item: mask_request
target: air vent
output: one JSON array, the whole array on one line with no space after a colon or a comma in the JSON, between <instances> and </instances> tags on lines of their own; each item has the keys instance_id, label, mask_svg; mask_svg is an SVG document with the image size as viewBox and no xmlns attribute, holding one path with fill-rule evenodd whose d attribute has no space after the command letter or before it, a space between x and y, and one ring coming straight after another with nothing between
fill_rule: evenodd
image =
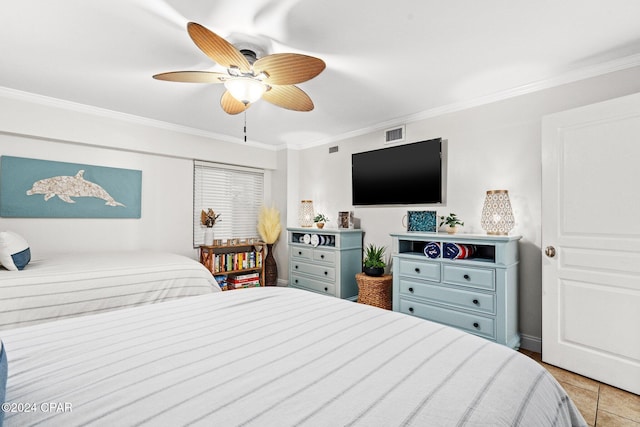
<instances>
[{"instance_id":1,"label":"air vent","mask_svg":"<svg viewBox=\"0 0 640 427\"><path fill-rule=\"evenodd\" d=\"M405 127L404 125L402 126L397 128L385 130L385 143L392 143L402 141L404 141L405 137Z\"/></svg>"},{"instance_id":2,"label":"air vent","mask_svg":"<svg viewBox=\"0 0 640 427\"><path fill-rule=\"evenodd\" d=\"M329 147L329 154L338 152L339 148L338 146L331 146L333 147Z\"/></svg>"}]
</instances>

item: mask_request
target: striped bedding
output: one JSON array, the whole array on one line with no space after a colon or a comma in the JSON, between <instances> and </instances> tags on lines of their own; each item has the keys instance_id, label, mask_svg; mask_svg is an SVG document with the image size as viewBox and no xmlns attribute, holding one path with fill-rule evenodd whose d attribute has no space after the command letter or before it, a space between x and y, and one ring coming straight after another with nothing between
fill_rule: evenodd
<instances>
[{"instance_id":1,"label":"striped bedding","mask_svg":"<svg viewBox=\"0 0 640 427\"><path fill-rule=\"evenodd\" d=\"M145 251L62 254L31 262L21 271L8 271L0 268L0 330L26 326L61 318L70 317L169 300L185 296L199 295L219 291L219 287L208 270L197 261L183 256L169 253Z\"/></svg>"},{"instance_id":2,"label":"striped bedding","mask_svg":"<svg viewBox=\"0 0 640 427\"><path fill-rule=\"evenodd\" d=\"M134 426L138 425L161 426L405 426L582 426L586 424L563 389L550 374L532 360L508 348L458 330L402 314L291 288L252 288L189 298L0 332L8 357L9 374L7 388L8 405L33 404L28 411L10 411L5 414L5 426Z\"/></svg>"}]
</instances>

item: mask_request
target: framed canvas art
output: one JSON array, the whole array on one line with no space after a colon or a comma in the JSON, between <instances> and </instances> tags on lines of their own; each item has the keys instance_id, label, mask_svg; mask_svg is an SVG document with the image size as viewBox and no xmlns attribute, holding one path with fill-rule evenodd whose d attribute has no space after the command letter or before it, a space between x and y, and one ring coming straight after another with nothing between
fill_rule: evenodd
<instances>
[{"instance_id":1,"label":"framed canvas art","mask_svg":"<svg viewBox=\"0 0 640 427\"><path fill-rule=\"evenodd\" d=\"M141 171L125 169L7 156L1 156L0 161L0 217L46 218L141 218Z\"/></svg>"},{"instance_id":2,"label":"framed canvas art","mask_svg":"<svg viewBox=\"0 0 640 427\"><path fill-rule=\"evenodd\" d=\"M408 211L406 217L406 223L407 231L435 232L437 228L437 222L436 211Z\"/></svg>"}]
</instances>

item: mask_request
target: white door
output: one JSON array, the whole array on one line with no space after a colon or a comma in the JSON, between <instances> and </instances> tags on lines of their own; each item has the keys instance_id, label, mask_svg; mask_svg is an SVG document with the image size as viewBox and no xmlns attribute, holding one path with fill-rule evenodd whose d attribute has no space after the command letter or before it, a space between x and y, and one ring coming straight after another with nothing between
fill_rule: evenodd
<instances>
[{"instance_id":1,"label":"white door","mask_svg":"<svg viewBox=\"0 0 640 427\"><path fill-rule=\"evenodd\" d=\"M542 152L542 315L543 322L542 358L546 362L640 395L640 94L636 94L548 116L543 119Z\"/></svg>"}]
</instances>

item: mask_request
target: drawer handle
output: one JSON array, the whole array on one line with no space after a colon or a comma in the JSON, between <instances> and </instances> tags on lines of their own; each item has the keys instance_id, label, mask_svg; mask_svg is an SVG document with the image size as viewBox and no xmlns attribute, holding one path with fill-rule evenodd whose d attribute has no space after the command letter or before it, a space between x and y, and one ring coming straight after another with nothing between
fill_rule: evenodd
<instances>
[{"instance_id":1,"label":"drawer handle","mask_svg":"<svg viewBox=\"0 0 640 427\"><path fill-rule=\"evenodd\" d=\"M416 266L415 271L415 272L419 274L420 272L420 268L417 268Z\"/></svg>"},{"instance_id":2,"label":"drawer handle","mask_svg":"<svg viewBox=\"0 0 640 427\"><path fill-rule=\"evenodd\" d=\"M327 270L326 272L325 270L324 275L327 276L328 274Z\"/></svg>"},{"instance_id":3,"label":"drawer handle","mask_svg":"<svg viewBox=\"0 0 640 427\"><path fill-rule=\"evenodd\" d=\"M479 301L476 299L475 298L472 302L474 303L472 304L479 305Z\"/></svg>"},{"instance_id":4,"label":"drawer handle","mask_svg":"<svg viewBox=\"0 0 640 427\"><path fill-rule=\"evenodd\" d=\"M298 255L302 255L302 252L300 251L299 250Z\"/></svg>"},{"instance_id":5,"label":"drawer handle","mask_svg":"<svg viewBox=\"0 0 640 427\"><path fill-rule=\"evenodd\" d=\"M473 325L476 329L479 329L479 324L478 322L474 322Z\"/></svg>"},{"instance_id":6,"label":"drawer handle","mask_svg":"<svg viewBox=\"0 0 640 427\"><path fill-rule=\"evenodd\" d=\"M295 265L294 268L297 269L298 269L298 265Z\"/></svg>"},{"instance_id":7,"label":"drawer handle","mask_svg":"<svg viewBox=\"0 0 640 427\"><path fill-rule=\"evenodd\" d=\"M408 287L408 291L411 293L414 293L414 289L411 287L409 289Z\"/></svg>"},{"instance_id":8,"label":"drawer handle","mask_svg":"<svg viewBox=\"0 0 640 427\"><path fill-rule=\"evenodd\" d=\"M321 255L320 258L323 259L326 257L323 255Z\"/></svg>"},{"instance_id":9,"label":"drawer handle","mask_svg":"<svg viewBox=\"0 0 640 427\"><path fill-rule=\"evenodd\" d=\"M464 274L463 278L466 280L470 280L470 276L468 274Z\"/></svg>"},{"instance_id":10,"label":"drawer handle","mask_svg":"<svg viewBox=\"0 0 640 427\"><path fill-rule=\"evenodd\" d=\"M326 293L328 291L328 287L325 287L324 290Z\"/></svg>"},{"instance_id":11,"label":"drawer handle","mask_svg":"<svg viewBox=\"0 0 640 427\"><path fill-rule=\"evenodd\" d=\"M414 311L414 308L413 307L409 307L408 311L411 313L415 312Z\"/></svg>"},{"instance_id":12,"label":"drawer handle","mask_svg":"<svg viewBox=\"0 0 640 427\"><path fill-rule=\"evenodd\" d=\"M297 284L298 283L298 279L295 279L295 283Z\"/></svg>"}]
</instances>

